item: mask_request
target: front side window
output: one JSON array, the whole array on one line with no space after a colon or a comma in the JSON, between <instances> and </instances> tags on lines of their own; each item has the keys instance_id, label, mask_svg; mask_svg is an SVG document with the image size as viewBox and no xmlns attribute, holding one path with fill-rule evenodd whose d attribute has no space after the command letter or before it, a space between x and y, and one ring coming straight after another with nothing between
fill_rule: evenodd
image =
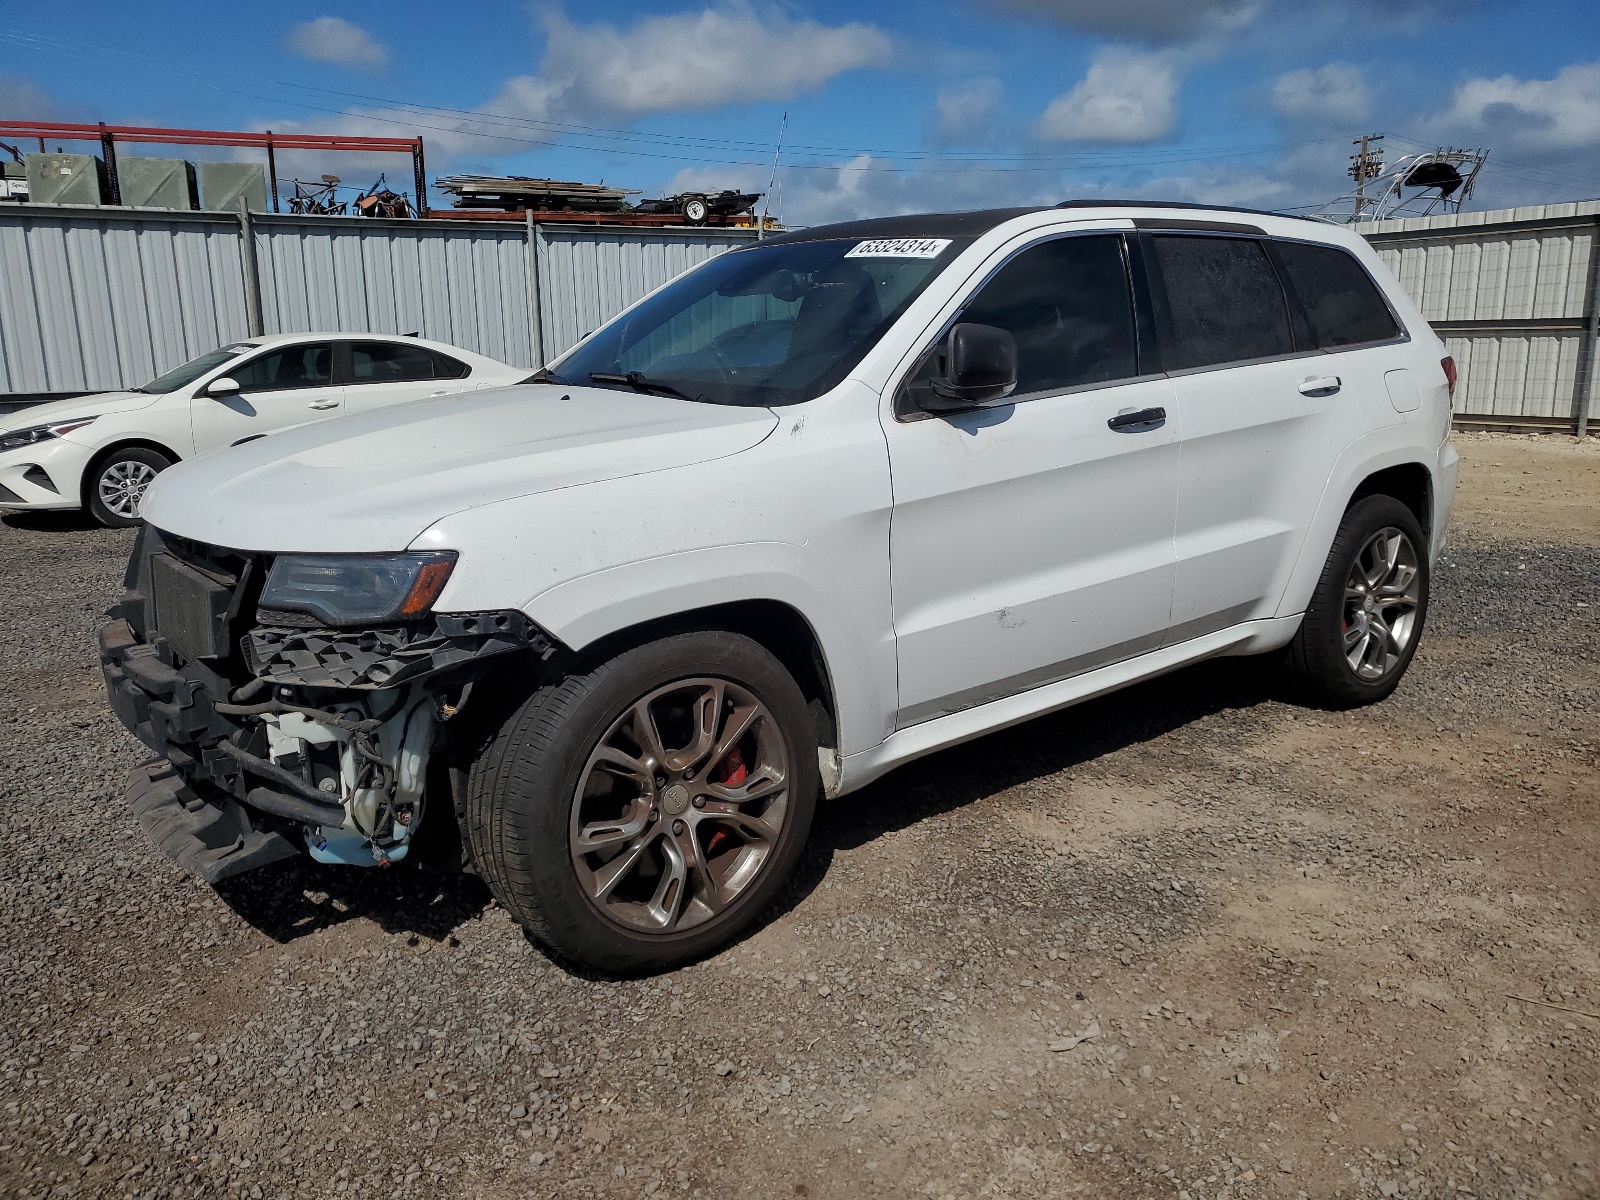
<instances>
[{"instance_id":1,"label":"front side window","mask_svg":"<svg viewBox=\"0 0 1600 1200\"><path fill-rule=\"evenodd\" d=\"M292 345L273 350L239 366L230 376L239 384L240 392L256 392L327 386L332 382L332 347L330 342Z\"/></svg>"},{"instance_id":2,"label":"front side window","mask_svg":"<svg viewBox=\"0 0 1600 1200\"><path fill-rule=\"evenodd\" d=\"M782 405L816 398L843 380L918 293L968 242L954 239L841 239L760 245L719 255L606 325L542 376L555 382L676 392L690 399L737 405Z\"/></svg>"},{"instance_id":3,"label":"front side window","mask_svg":"<svg viewBox=\"0 0 1600 1200\"><path fill-rule=\"evenodd\" d=\"M405 343L359 341L351 343L351 382L356 384L425 381L435 378L435 362L433 354L425 348Z\"/></svg>"},{"instance_id":4,"label":"front side window","mask_svg":"<svg viewBox=\"0 0 1600 1200\"><path fill-rule=\"evenodd\" d=\"M152 394L164 394L175 391L192 383L214 369L257 347L251 343L240 343L214 350L167 372L136 390L140 392Z\"/></svg>"},{"instance_id":5,"label":"front side window","mask_svg":"<svg viewBox=\"0 0 1600 1200\"><path fill-rule=\"evenodd\" d=\"M1290 284L1307 312L1318 348L1327 349L1393 339L1400 332L1391 312L1373 280L1354 257L1340 248L1284 240L1274 245Z\"/></svg>"},{"instance_id":6,"label":"front side window","mask_svg":"<svg viewBox=\"0 0 1600 1200\"><path fill-rule=\"evenodd\" d=\"M1286 298L1264 246L1258 240L1236 237L1172 235L1152 236L1156 270L1164 284L1168 333L1162 349L1162 364L1167 371L1204 367L1292 353L1294 347Z\"/></svg>"},{"instance_id":7,"label":"front side window","mask_svg":"<svg viewBox=\"0 0 1600 1200\"><path fill-rule=\"evenodd\" d=\"M1000 328L1012 333L1017 345L1018 375L1015 397L1132 377L1137 374L1135 319L1120 236L1090 235L1059 238L1025 249L1000 268L964 306L957 320ZM943 368L937 349L908 384L912 395Z\"/></svg>"}]
</instances>

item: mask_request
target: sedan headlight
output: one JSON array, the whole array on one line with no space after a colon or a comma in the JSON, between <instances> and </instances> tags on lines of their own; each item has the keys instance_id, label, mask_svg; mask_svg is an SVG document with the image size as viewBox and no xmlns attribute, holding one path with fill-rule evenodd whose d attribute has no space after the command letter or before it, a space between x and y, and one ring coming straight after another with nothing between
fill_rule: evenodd
<instances>
[{"instance_id":1,"label":"sedan headlight","mask_svg":"<svg viewBox=\"0 0 1600 1200\"><path fill-rule=\"evenodd\" d=\"M96 420L97 416L88 416L14 430L9 432L0 432L0 452L32 445L62 436L67 433L84 427Z\"/></svg>"},{"instance_id":2,"label":"sedan headlight","mask_svg":"<svg viewBox=\"0 0 1600 1200\"><path fill-rule=\"evenodd\" d=\"M258 602L261 608L309 613L332 625L340 626L412 620L425 615L441 592L456 562L454 552L386 555L283 555L274 560Z\"/></svg>"}]
</instances>

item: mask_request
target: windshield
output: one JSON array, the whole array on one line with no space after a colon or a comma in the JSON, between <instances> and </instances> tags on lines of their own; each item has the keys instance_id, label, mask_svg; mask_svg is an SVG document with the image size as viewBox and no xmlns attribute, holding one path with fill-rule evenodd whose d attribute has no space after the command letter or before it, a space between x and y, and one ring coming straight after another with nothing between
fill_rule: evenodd
<instances>
[{"instance_id":1,"label":"windshield","mask_svg":"<svg viewBox=\"0 0 1600 1200\"><path fill-rule=\"evenodd\" d=\"M256 348L254 344L240 343L214 350L168 372L135 390L143 393L162 394L174 391L195 381L210 371L245 352Z\"/></svg>"},{"instance_id":2,"label":"windshield","mask_svg":"<svg viewBox=\"0 0 1600 1200\"><path fill-rule=\"evenodd\" d=\"M760 245L719 255L609 323L543 376L559 383L658 390L716 403L756 406L781 405L812 399L841 382L926 284L969 242L946 239L851 239Z\"/></svg>"}]
</instances>

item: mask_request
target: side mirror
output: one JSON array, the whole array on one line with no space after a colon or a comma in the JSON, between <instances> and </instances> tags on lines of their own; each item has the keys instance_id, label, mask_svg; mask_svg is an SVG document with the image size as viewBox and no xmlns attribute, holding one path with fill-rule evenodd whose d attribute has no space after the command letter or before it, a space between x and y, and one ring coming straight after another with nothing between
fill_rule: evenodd
<instances>
[{"instance_id":1,"label":"side mirror","mask_svg":"<svg viewBox=\"0 0 1600 1200\"><path fill-rule=\"evenodd\" d=\"M944 351L944 372L928 381L932 393L919 398L920 406L929 412L958 412L990 404L1009 395L1017 386L1018 370L1015 339L1009 331L981 324L961 323L951 328Z\"/></svg>"},{"instance_id":2,"label":"side mirror","mask_svg":"<svg viewBox=\"0 0 1600 1200\"><path fill-rule=\"evenodd\" d=\"M206 388L206 394L214 398L218 398L236 394L240 391L240 387L236 380L230 377L221 377L212 381Z\"/></svg>"}]
</instances>

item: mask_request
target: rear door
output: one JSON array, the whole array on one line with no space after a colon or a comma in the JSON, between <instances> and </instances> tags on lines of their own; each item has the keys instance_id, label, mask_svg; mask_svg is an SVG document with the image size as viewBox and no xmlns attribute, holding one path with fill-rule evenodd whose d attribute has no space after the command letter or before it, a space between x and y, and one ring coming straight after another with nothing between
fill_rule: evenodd
<instances>
[{"instance_id":1,"label":"rear door","mask_svg":"<svg viewBox=\"0 0 1600 1200\"><path fill-rule=\"evenodd\" d=\"M280 344L230 369L227 375L239 384L239 393L217 398L199 393L190 404L197 453L230 445L241 439L339 414L343 406L344 389L334 383L332 341Z\"/></svg>"},{"instance_id":2,"label":"rear door","mask_svg":"<svg viewBox=\"0 0 1600 1200\"><path fill-rule=\"evenodd\" d=\"M351 341L349 348L349 369L347 379L347 402L352 412L361 412L430 397L468 390L471 385L466 364L425 347L411 343L379 340Z\"/></svg>"},{"instance_id":3,"label":"rear door","mask_svg":"<svg viewBox=\"0 0 1600 1200\"><path fill-rule=\"evenodd\" d=\"M1158 647L1168 621L1173 577L1172 541L1179 464L1169 381L1140 367L1136 312L1121 234L1076 234L1035 243L1010 256L951 319L1000 327L1015 335L1020 383L1008 403L962 414L929 416L910 402L939 364L936 340L897 398L892 419L886 421L894 500L891 533L892 594L903 726L1062 679Z\"/></svg>"},{"instance_id":4,"label":"rear door","mask_svg":"<svg viewBox=\"0 0 1600 1200\"><path fill-rule=\"evenodd\" d=\"M1358 386L1347 386L1340 364L1320 350L1296 294L1284 286L1279 263L1264 237L1186 232L1145 234L1142 241L1153 282L1163 359L1176 391L1181 450L1175 544L1176 568L1170 644L1242 622L1273 615L1336 460L1367 428Z\"/></svg>"}]
</instances>

